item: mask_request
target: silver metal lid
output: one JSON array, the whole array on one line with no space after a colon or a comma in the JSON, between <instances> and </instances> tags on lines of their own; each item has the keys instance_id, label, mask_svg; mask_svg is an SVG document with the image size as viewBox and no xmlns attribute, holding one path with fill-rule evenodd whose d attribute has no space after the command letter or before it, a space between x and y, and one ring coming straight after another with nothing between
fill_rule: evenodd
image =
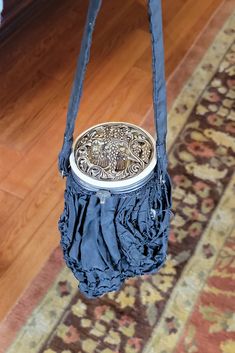
<instances>
[{"instance_id":1,"label":"silver metal lid","mask_svg":"<svg viewBox=\"0 0 235 353\"><path fill-rule=\"evenodd\" d=\"M93 126L85 131L75 139L70 157L70 163L73 173L78 177L77 180L81 179L81 183L88 186L107 189L115 189L120 190L143 183L147 177L153 170L156 164L156 160L155 141L151 135L145 130L136 125L124 122L108 122Z\"/></svg>"}]
</instances>

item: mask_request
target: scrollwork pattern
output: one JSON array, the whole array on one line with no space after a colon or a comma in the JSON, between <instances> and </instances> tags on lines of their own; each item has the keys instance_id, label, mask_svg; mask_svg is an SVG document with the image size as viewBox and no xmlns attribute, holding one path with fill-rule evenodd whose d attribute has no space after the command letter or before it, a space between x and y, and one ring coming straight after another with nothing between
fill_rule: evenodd
<instances>
[{"instance_id":1,"label":"scrollwork pattern","mask_svg":"<svg viewBox=\"0 0 235 353\"><path fill-rule=\"evenodd\" d=\"M78 169L88 176L100 180L121 180L130 178L141 173L149 164L153 156L154 147L150 138L139 129L126 124L116 123L117 124L111 123L91 129L83 135L81 139L78 140L75 146L75 161Z\"/></svg>"}]
</instances>

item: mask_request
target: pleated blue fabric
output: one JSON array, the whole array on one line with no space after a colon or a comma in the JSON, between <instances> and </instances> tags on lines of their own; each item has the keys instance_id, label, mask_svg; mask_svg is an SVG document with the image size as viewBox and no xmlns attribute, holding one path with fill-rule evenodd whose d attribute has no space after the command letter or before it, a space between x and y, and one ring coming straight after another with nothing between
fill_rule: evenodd
<instances>
[{"instance_id":1,"label":"pleated blue fabric","mask_svg":"<svg viewBox=\"0 0 235 353\"><path fill-rule=\"evenodd\" d=\"M134 191L116 194L110 190L110 195L103 205L95 191L88 190L80 184L72 172L69 163L69 157L72 149L74 126L79 107L86 67L88 62L93 31L97 15L101 5L101 0L90 0L86 22L72 93L70 99L63 145L58 160L58 167L63 176L66 176L66 187L64 193L64 209L59 219L58 226L61 236L60 244L63 250L65 262L79 282L79 290L88 298L96 298L108 292L120 290L126 278L156 273L166 261L172 202L171 192L172 186L167 167L166 138L167 129L166 92L164 72L164 63L161 0L148 0L148 7L149 21L152 41L153 69L153 95L154 117L157 136L156 146L157 158L157 163L151 178L143 185Z\"/></svg>"},{"instance_id":2,"label":"pleated blue fabric","mask_svg":"<svg viewBox=\"0 0 235 353\"><path fill-rule=\"evenodd\" d=\"M127 193L111 195L104 204L99 203L99 198L94 192L86 190L77 183L72 174L67 177L65 194L65 207L59 221L59 227L61 234L61 244L67 266L72 270L79 283L80 291L90 298L99 296L107 292L119 289L126 278L133 277L145 274L154 273L163 265L166 260L170 217L171 213L171 188L169 176L164 184L159 182L156 170L152 178L138 190Z\"/></svg>"}]
</instances>

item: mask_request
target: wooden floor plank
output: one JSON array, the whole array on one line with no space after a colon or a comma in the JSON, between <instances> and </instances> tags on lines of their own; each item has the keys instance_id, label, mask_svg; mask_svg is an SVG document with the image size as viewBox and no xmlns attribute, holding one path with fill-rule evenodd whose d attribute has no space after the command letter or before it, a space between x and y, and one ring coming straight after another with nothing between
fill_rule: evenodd
<instances>
[{"instance_id":1,"label":"wooden floor plank","mask_svg":"<svg viewBox=\"0 0 235 353\"><path fill-rule=\"evenodd\" d=\"M99 122L112 121L118 120L120 121L123 119L128 121L128 112L133 105L136 100L136 96L140 96L141 92L151 85L151 75L138 68L132 67L123 78L100 104L94 114L95 119ZM139 116L136 116L136 120L131 123L138 123L139 119Z\"/></svg>"},{"instance_id":2,"label":"wooden floor plank","mask_svg":"<svg viewBox=\"0 0 235 353\"><path fill-rule=\"evenodd\" d=\"M12 144L1 144L0 142L0 157L1 155L0 162L0 171L1 169L0 178L0 182L10 172L14 170L14 168L18 166L23 157L23 153L20 152L15 150L11 145Z\"/></svg>"},{"instance_id":3,"label":"wooden floor plank","mask_svg":"<svg viewBox=\"0 0 235 353\"><path fill-rule=\"evenodd\" d=\"M169 23L166 28L166 34L170 41L169 45L166 41L166 53L165 57L166 67L166 73L168 76L172 72L172 68L176 66L180 61L197 37L198 33L200 33L202 29L204 24L207 23L213 12L225 1L219 0L211 0L196 2L193 0L188 0L174 18ZM200 16L195 16L196 13L200 13Z\"/></svg>"},{"instance_id":4,"label":"wooden floor plank","mask_svg":"<svg viewBox=\"0 0 235 353\"><path fill-rule=\"evenodd\" d=\"M0 224L2 225L6 223L12 216L14 212L20 204L22 200L18 197L14 195L8 193L2 190L0 190L0 204L2 205L0 209Z\"/></svg>"},{"instance_id":5,"label":"wooden floor plank","mask_svg":"<svg viewBox=\"0 0 235 353\"><path fill-rule=\"evenodd\" d=\"M62 181L58 177L57 171L55 167L48 170L48 171L33 190L28 195L22 202L20 207L14 212L14 216L9 218L1 227L0 244L1 242L0 253L0 278L5 271L6 271L17 256L27 244L33 234L40 226L43 223L57 203L63 198Z\"/></svg>"},{"instance_id":6,"label":"wooden floor plank","mask_svg":"<svg viewBox=\"0 0 235 353\"><path fill-rule=\"evenodd\" d=\"M39 271L51 253L53 249L57 247L59 240L60 242L59 235L55 226L61 212L61 203L59 203L50 212L48 216L35 233L32 233L29 241L25 245L16 257L14 261L11 262L6 271L2 274L0 282L0 291L1 295L0 306L0 321L2 318L4 313L8 311L13 303L14 303L25 288ZM15 285L13 287L12 280Z\"/></svg>"},{"instance_id":7,"label":"wooden floor plank","mask_svg":"<svg viewBox=\"0 0 235 353\"><path fill-rule=\"evenodd\" d=\"M46 119L41 116L40 113L44 106L47 105L50 100L54 98L52 94L55 94L58 83L42 74L40 74L34 85L23 91L12 103L8 105L8 109L1 112L0 117L0 127L1 131L0 140L1 144L8 144L19 151L24 151L28 146L29 141L31 138L32 134L40 134L41 130L45 126ZM53 86L56 88L53 90Z\"/></svg>"},{"instance_id":8,"label":"wooden floor plank","mask_svg":"<svg viewBox=\"0 0 235 353\"><path fill-rule=\"evenodd\" d=\"M29 25L24 27L22 30L15 34L15 36L8 41L3 43L1 50L5 54L0 56L0 73L5 72L5 75L1 79L1 86L3 90L1 93L0 103L4 100L9 101L24 85L25 80L30 79L39 68L43 60L47 60L49 58L53 45L60 41L62 35L65 32L69 33L72 24L77 23L81 30L85 19L86 3L84 3L83 7L77 6L81 10L76 12L71 8L73 1L69 0L65 4L62 0L57 0L55 6L55 0L54 0L48 10L44 12L42 11L41 15L33 21L33 30ZM13 84L17 81L17 85ZM12 91L8 89L12 87Z\"/></svg>"}]
</instances>

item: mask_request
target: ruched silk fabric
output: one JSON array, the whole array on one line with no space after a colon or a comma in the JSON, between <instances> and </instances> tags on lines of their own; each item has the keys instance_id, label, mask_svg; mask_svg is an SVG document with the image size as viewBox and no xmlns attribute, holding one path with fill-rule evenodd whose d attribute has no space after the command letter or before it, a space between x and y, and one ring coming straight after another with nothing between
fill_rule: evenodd
<instances>
[{"instance_id":1,"label":"ruched silk fabric","mask_svg":"<svg viewBox=\"0 0 235 353\"><path fill-rule=\"evenodd\" d=\"M106 200L104 204L100 204L99 197L95 193L87 190L78 185L72 174L67 177L65 194L65 207L59 221L59 227L61 234L61 245L63 249L65 261L79 281L80 291L90 298L99 296L110 291L119 290L125 278L156 272L165 262L167 251L169 224L171 209L170 181L167 177L166 183L160 184L155 171L153 176L146 184L136 191L122 194L114 194Z\"/></svg>"},{"instance_id":2,"label":"ruched silk fabric","mask_svg":"<svg viewBox=\"0 0 235 353\"><path fill-rule=\"evenodd\" d=\"M82 186L74 176L69 165L69 158L71 151L73 139L74 126L79 106L85 72L88 61L92 35L97 15L101 5L101 0L90 0L86 22L72 93L70 99L63 144L58 160L59 171L66 177L66 187L64 193L64 209L59 219L58 226L61 236L61 241L65 262L79 282L78 286L80 291L88 298L96 298L108 292L119 290L126 278L134 277L157 272L166 260L172 201L171 196L171 181L167 169L166 138L167 125L163 43L161 5L161 0L148 0L148 7L149 21L152 41L153 73L153 97L154 117L157 136L156 144L157 162L152 177L143 185L134 191L116 194L110 189L110 196L106 199L105 203L101 203L95 191L91 191Z\"/></svg>"}]
</instances>

